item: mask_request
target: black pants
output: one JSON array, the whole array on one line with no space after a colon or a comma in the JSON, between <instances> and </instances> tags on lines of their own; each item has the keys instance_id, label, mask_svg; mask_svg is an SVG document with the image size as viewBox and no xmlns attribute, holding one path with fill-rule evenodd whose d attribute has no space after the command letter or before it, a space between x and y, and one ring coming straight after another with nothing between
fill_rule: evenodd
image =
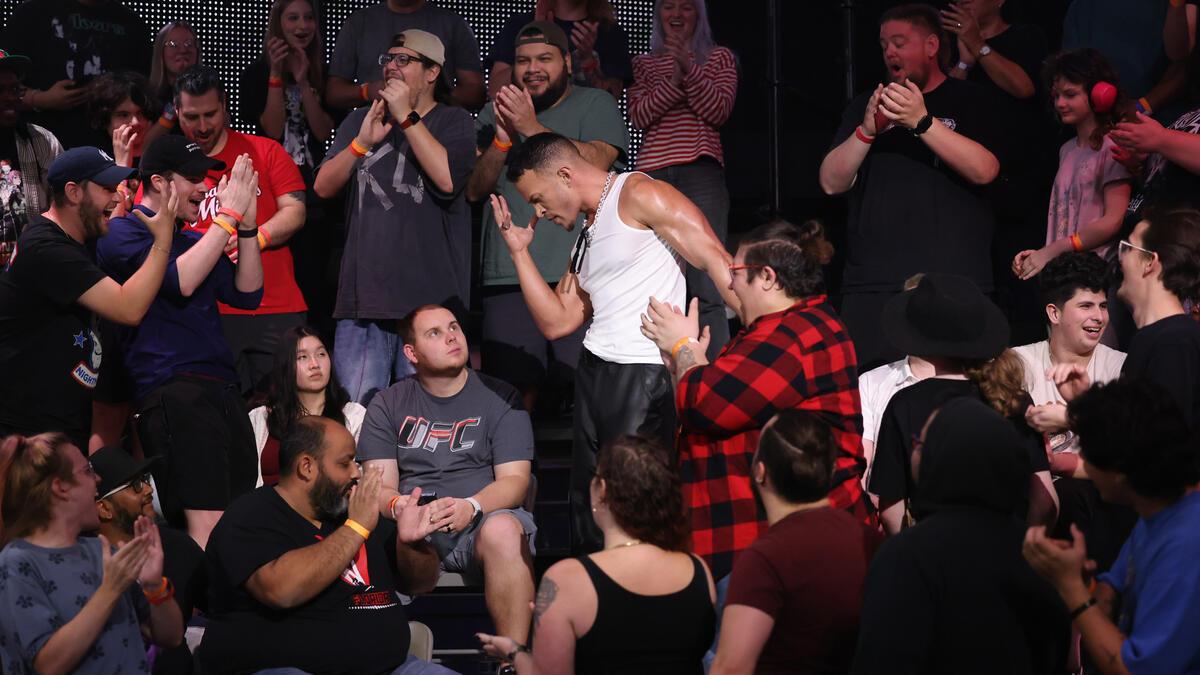
<instances>
[{"instance_id":1,"label":"black pants","mask_svg":"<svg viewBox=\"0 0 1200 675\"><path fill-rule=\"evenodd\" d=\"M257 479L257 452L253 432L243 400L236 385L207 378L179 375L152 392L139 407L138 430L146 456L158 456L163 459L151 466L165 517L173 524L184 524L182 509L223 511L234 498L253 489Z\"/></svg>"},{"instance_id":2,"label":"black pants","mask_svg":"<svg viewBox=\"0 0 1200 675\"><path fill-rule=\"evenodd\" d=\"M601 446L621 436L634 434L657 440L673 452L676 421L671 377L664 366L647 364L617 364L606 361L583 349L576 372L574 426L570 496L573 548L579 553L600 550L604 540L592 517L589 487L595 472L598 451Z\"/></svg>"}]
</instances>

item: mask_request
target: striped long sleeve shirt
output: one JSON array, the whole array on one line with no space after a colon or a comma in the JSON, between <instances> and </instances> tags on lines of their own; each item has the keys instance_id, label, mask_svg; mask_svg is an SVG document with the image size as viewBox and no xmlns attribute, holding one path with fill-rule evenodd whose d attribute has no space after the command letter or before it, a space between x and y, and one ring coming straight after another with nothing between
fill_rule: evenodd
<instances>
[{"instance_id":1,"label":"striped long sleeve shirt","mask_svg":"<svg viewBox=\"0 0 1200 675\"><path fill-rule=\"evenodd\" d=\"M732 51L718 46L711 53L703 65L693 64L677 87L672 81L674 58L668 54L644 54L633 59L634 84L628 91L628 114L633 125L645 131L645 137L637 158L637 170L646 171L692 162L703 156L711 156L723 165L723 152L719 132L732 110L737 88L737 70Z\"/></svg>"}]
</instances>

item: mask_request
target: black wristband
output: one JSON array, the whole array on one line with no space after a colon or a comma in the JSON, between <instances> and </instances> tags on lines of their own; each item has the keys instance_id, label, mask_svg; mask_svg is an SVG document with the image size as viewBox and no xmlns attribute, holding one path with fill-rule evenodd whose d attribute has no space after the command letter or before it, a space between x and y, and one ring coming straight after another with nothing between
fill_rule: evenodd
<instances>
[{"instance_id":1,"label":"black wristband","mask_svg":"<svg viewBox=\"0 0 1200 675\"><path fill-rule=\"evenodd\" d=\"M921 118L911 132L915 136L919 136L929 130L933 122L933 116L927 113L923 118Z\"/></svg>"},{"instance_id":2,"label":"black wristband","mask_svg":"<svg viewBox=\"0 0 1200 675\"><path fill-rule=\"evenodd\" d=\"M1092 597L1069 613L1069 618L1072 622L1089 609L1097 604L1096 598Z\"/></svg>"},{"instance_id":3,"label":"black wristband","mask_svg":"<svg viewBox=\"0 0 1200 675\"><path fill-rule=\"evenodd\" d=\"M250 229L245 229L237 228L237 236L239 239L252 238L256 238L259 233L258 228Z\"/></svg>"}]
</instances>

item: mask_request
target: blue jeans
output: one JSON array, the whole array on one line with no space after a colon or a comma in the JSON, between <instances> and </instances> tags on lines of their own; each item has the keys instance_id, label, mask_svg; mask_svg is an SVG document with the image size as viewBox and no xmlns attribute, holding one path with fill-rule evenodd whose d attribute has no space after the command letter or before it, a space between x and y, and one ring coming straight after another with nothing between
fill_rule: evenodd
<instances>
[{"instance_id":1,"label":"blue jeans","mask_svg":"<svg viewBox=\"0 0 1200 675\"><path fill-rule=\"evenodd\" d=\"M727 575L715 581L716 599L716 620L714 637L713 642L709 649L703 657L703 666L706 674L710 670L714 662L719 642L723 609L725 604L731 577L731 575Z\"/></svg>"},{"instance_id":2,"label":"blue jeans","mask_svg":"<svg viewBox=\"0 0 1200 675\"><path fill-rule=\"evenodd\" d=\"M404 663L393 671L391 675L459 675L458 673L440 665L421 660L411 654ZM273 668L257 671L255 675L310 675L305 671L291 667Z\"/></svg>"},{"instance_id":3,"label":"blue jeans","mask_svg":"<svg viewBox=\"0 0 1200 675\"><path fill-rule=\"evenodd\" d=\"M341 319L337 321L334 346L334 366L341 384L347 391L351 399L365 406L377 391L387 388L394 380L399 380L415 373L414 368L403 353L403 342L397 332L397 320Z\"/></svg>"}]
</instances>

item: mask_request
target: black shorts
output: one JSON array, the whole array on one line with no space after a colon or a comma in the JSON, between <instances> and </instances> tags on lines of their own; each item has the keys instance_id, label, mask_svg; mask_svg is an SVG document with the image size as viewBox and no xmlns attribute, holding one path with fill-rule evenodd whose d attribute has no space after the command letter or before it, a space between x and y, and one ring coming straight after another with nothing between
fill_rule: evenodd
<instances>
[{"instance_id":1,"label":"black shorts","mask_svg":"<svg viewBox=\"0 0 1200 675\"><path fill-rule=\"evenodd\" d=\"M548 375L560 374L565 383L571 382L582 351L582 344L587 327L586 323L571 334L557 340L548 340L538 329L518 286L491 286L483 288L483 322L481 352L481 363L483 372L501 379L520 389L541 385Z\"/></svg>"},{"instance_id":2,"label":"black shorts","mask_svg":"<svg viewBox=\"0 0 1200 675\"><path fill-rule=\"evenodd\" d=\"M178 375L151 393L139 408L138 429L146 456L160 456L164 459L152 468L165 516L173 523L182 523L182 509L223 511L234 498L253 489L257 479L257 452L253 433L245 406L236 384L196 376Z\"/></svg>"}]
</instances>

